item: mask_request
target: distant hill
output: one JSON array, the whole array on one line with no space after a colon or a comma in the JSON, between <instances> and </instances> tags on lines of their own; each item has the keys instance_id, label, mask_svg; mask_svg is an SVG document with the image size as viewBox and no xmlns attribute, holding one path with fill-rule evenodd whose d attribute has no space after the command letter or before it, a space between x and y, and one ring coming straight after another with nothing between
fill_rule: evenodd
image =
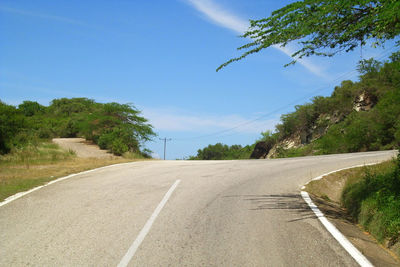
<instances>
[{"instance_id":1,"label":"distant hill","mask_svg":"<svg viewBox=\"0 0 400 267\"><path fill-rule=\"evenodd\" d=\"M115 154L120 155L128 151L148 155L147 151L142 150L143 142L151 139L155 134L151 125L147 123L147 119L140 116L140 112L132 104L106 103L98 103L93 100L85 98L62 98L60 99L54 99L49 106L45 106L33 101L25 101L17 107L0 102L0 154L5 154L15 149L29 145L35 145L40 140L49 140L56 137L82 137L93 142L103 149L106 149Z\"/></svg>"},{"instance_id":2,"label":"distant hill","mask_svg":"<svg viewBox=\"0 0 400 267\"><path fill-rule=\"evenodd\" d=\"M359 82L345 81L335 88L331 96L327 97L318 96L313 99L311 103L295 106L295 112L282 115L281 123L277 125L274 132L266 132L261 140L255 144L251 158L269 158L338 153L392 149L397 147L400 143L400 52L396 52L390 57L390 61L384 62L379 62L373 59L361 61L358 67L360 78Z\"/></svg>"}]
</instances>

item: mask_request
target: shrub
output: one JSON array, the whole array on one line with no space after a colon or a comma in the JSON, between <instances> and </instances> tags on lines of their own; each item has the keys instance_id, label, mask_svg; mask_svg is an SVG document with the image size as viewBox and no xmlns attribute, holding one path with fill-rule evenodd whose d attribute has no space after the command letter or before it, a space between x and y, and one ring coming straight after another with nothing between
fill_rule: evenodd
<instances>
[{"instance_id":1,"label":"shrub","mask_svg":"<svg viewBox=\"0 0 400 267\"><path fill-rule=\"evenodd\" d=\"M190 160L221 160L242 159L248 159L254 148L254 146L247 146L243 147L240 145L234 145L230 146L220 143L213 145L209 145L206 147L197 151L197 155L189 157Z\"/></svg>"},{"instance_id":2,"label":"shrub","mask_svg":"<svg viewBox=\"0 0 400 267\"><path fill-rule=\"evenodd\" d=\"M378 240L382 241L386 238L397 238L400 231L400 154L397 161L393 161L392 167L373 174L366 170L364 177L357 183L345 185L342 195L342 204L358 222L375 236Z\"/></svg>"},{"instance_id":3,"label":"shrub","mask_svg":"<svg viewBox=\"0 0 400 267\"><path fill-rule=\"evenodd\" d=\"M119 155L119 156L123 154L129 150L128 146L125 144L124 144L123 140L119 139L115 139L112 143L111 150L115 155Z\"/></svg>"},{"instance_id":4,"label":"shrub","mask_svg":"<svg viewBox=\"0 0 400 267\"><path fill-rule=\"evenodd\" d=\"M58 136L61 137L70 137L83 136L87 139L99 144L101 148L116 151L120 154L124 151L128 150L140 153L140 146L146 141L150 140L155 135L150 124L148 124L146 119L140 116L140 112L132 104L104 103L97 103L92 100L85 98L62 98L53 100L48 108L32 101L25 101L19 105L18 109L13 106L4 104L0 100L0 154L9 153L13 147L21 147L30 145L36 139L47 139ZM121 140L113 144L115 139Z\"/></svg>"},{"instance_id":5,"label":"shrub","mask_svg":"<svg viewBox=\"0 0 400 267\"><path fill-rule=\"evenodd\" d=\"M78 128L75 121L71 119L67 119L69 120L64 121L58 130L58 133L60 137L65 137L67 138L72 137L76 137L78 133Z\"/></svg>"},{"instance_id":6,"label":"shrub","mask_svg":"<svg viewBox=\"0 0 400 267\"><path fill-rule=\"evenodd\" d=\"M97 143L101 149L110 149L112 144L112 142L114 138L112 134L113 133L104 133L100 135L97 141Z\"/></svg>"},{"instance_id":7,"label":"shrub","mask_svg":"<svg viewBox=\"0 0 400 267\"><path fill-rule=\"evenodd\" d=\"M45 109L45 107L36 102L32 101L23 101L23 103L18 106L18 108L25 116L29 117L39 113L43 113Z\"/></svg>"}]
</instances>

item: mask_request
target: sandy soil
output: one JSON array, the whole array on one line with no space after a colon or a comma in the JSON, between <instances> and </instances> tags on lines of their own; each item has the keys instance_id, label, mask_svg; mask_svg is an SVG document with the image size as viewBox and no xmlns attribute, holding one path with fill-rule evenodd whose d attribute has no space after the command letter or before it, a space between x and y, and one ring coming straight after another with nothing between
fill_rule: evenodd
<instances>
[{"instance_id":1,"label":"sandy soil","mask_svg":"<svg viewBox=\"0 0 400 267\"><path fill-rule=\"evenodd\" d=\"M98 146L90 142L89 142L82 138L54 138L52 141L57 144L62 148L67 150L71 149L71 150L75 151L76 155L81 158L113 158L117 157L113 155L105 150L101 150Z\"/></svg>"}]
</instances>

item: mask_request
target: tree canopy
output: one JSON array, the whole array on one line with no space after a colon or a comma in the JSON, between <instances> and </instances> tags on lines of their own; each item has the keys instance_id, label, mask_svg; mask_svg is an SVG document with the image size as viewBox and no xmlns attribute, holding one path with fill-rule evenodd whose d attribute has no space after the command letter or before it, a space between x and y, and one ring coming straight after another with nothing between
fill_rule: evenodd
<instances>
[{"instance_id":1,"label":"tree canopy","mask_svg":"<svg viewBox=\"0 0 400 267\"><path fill-rule=\"evenodd\" d=\"M143 143L150 140L155 136L153 128L137 109L132 104L106 103L98 103L91 99L83 98L62 98L60 99L54 99L48 107L33 101L25 101L16 108L0 101L0 154L4 154L9 152L16 147L21 147L40 139L49 139L55 137L83 137L94 142L104 149L108 149L116 155L120 155L128 151L135 152L146 152L141 150Z\"/></svg>"},{"instance_id":2,"label":"tree canopy","mask_svg":"<svg viewBox=\"0 0 400 267\"><path fill-rule=\"evenodd\" d=\"M240 37L251 38L250 42L237 49L245 51L241 56L231 59L217 68L217 71L231 63L242 59L251 54L259 52L264 49L273 46L284 46L293 41L298 41L300 48L292 54L293 60L286 65L294 64L299 59L313 55L330 57L342 51L350 52L360 45L365 45L368 40L373 40L373 46L382 45L387 41L399 36L400 30L400 0L323 0L304 0L295 2L273 12L269 17L256 20L250 20L250 28Z\"/></svg>"},{"instance_id":3,"label":"tree canopy","mask_svg":"<svg viewBox=\"0 0 400 267\"><path fill-rule=\"evenodd\" d=\"M246 146L242 147L241 145L233 145L229 146L221 143L218 143L214 145L209 145L203 149L199 149L196 156L192 156L188 159L193 160L222 160L243 159L248 159L251 153L255 146Z\"/></svg>"}]
</instances>

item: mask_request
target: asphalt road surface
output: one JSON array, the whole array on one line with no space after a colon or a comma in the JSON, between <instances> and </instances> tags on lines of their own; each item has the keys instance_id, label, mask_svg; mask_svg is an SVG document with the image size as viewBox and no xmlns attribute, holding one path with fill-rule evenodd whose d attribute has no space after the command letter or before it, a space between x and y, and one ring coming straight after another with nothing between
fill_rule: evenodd
<instances>
[{"instance_id":1,"label":"asphalt road surface","mask_svg":"<svg viewBox=\"0 0 400 267\"><path fill-rule=\"evenodd\" d=\"M133 254L128 255L129 266L357 266L357 264L326 230L304 202L299 193L301 186L314 177L336 169L388 159L394 155L394 151L389 151L268 160L214 161L158 161L138 162L110 167L81 175L50 185L0 207L0 266L116 266L124 262L123 258L141 234L142 240ZM157 206L160 211L150 219ZM151 219L154 223L150 226L145 224ZM163 198L165 205L159 209ZM170 198L164 198L169 190Z\"/></svg>"}]
</instances>

